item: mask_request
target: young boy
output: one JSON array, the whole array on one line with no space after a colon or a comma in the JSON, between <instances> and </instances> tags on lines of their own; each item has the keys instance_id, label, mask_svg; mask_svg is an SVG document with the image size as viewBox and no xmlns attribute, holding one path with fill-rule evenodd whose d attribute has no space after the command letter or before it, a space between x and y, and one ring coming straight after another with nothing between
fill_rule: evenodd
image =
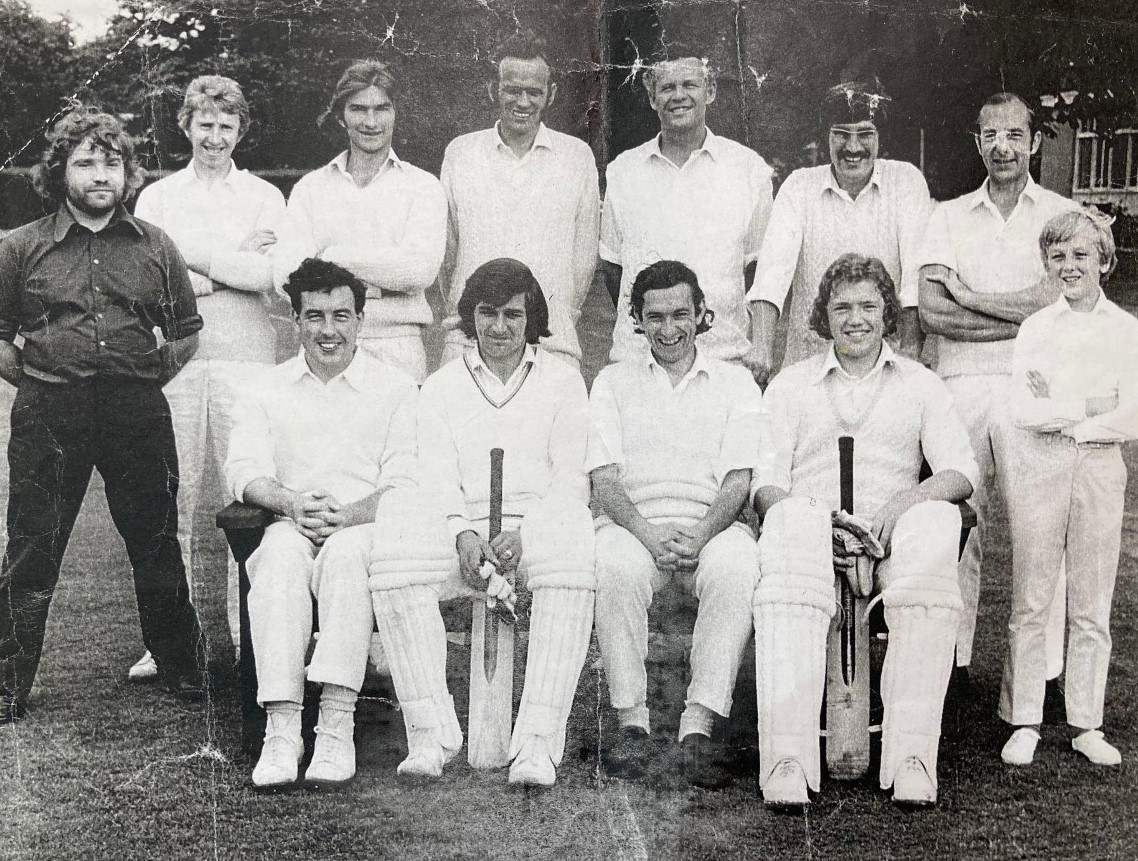
<instances>
[{"instance_id":1,"label":"young boy","mask_svg":"<svg viewBox=\"0 0 1138 861\"><path fill-rule=\"evenodd\" d=\"M1069 635L1065 698L1067 719L1075 734L1071 746L1097 765L1119 765L1122 756L1100 732L1111 643L1109 617L1119 558L1126 473L1119 443L1138 437L1138 320L1103 296L1101 284L1116 266L1115 247L1107 217L1092 207L1055 216L1045 224L1039 240L1048 279L1062 296L1024 321L1015 340L1010 407L1009 449L1013 460L1002 481L1010 519L1013 550L1013 600L999 714L1016 728L1000 754L1005 764L1029 765L1040 736L1045 679L1044 630L1064 551L1067 559Z\"/></svg>"}]
</instances>

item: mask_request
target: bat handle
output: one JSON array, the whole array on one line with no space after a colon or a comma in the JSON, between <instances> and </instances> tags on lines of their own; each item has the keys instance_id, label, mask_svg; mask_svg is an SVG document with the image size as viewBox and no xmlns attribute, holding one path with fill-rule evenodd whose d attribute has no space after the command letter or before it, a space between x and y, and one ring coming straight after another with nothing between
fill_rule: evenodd
<instances>
[{"instance_id":1,"label":"bat handle","mask_svg":"<svg viewBox=\"0 0 1138 861\"><path fill-rule=\"evenodd\" d=\"M503 469L504 453L502 448L493 448L490 452L490 499L489 522L489 539L494 539L501 532L502 522L503 490Z\"/></svg>"},{"instance_id":2,"label":"bat handle","mask_svg":"<svg viewBox=\"0 0 1138 861\"><path fill-rule=\"evenodd\" d=\"M850 514L853 513L854 500L853 485L853 465L854 439L850 436L842 436L838 438L839 454L840 498L840 508Z\"/></svg>"},{"instance_id":3,"label":"bat handle","mask_svg":"<svg viewBox=\"0 0 1138 861\"><path fill-rule=\"evenodd\" d=\"M855 657L854 630L856 623L855 618L855 600L853 592L847 580L843 576L840 586L843 615L841 634L843 680L848 685L852 680L855 670ZM839 452L840 508L849 514L853 514L853 461L854 439L850 436L841 436L838 440Z\"/></svg>"}]
</instances>

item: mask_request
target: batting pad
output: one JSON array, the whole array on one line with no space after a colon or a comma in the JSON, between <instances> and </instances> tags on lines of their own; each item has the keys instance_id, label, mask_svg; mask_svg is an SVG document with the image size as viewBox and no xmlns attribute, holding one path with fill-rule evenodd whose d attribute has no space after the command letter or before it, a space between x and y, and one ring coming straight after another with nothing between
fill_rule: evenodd
<instances>
[{"instance_id":1,"label":"batting pad","mask_svg":"<svg viewBox=\"0 0 1138 861\"><path fill-rule=\"evenodd\" d=\"M372 598L381 639L390 664L391 674L408 734L414 729L433 729L443 747L456 750L461 746L462 736L446 682L446 631L439 612L436 594L429 586L419 585L373 592Z\"/></svg>"},{"instance_id":2,"label":"batting pad","mask_svg":"<svg viewBox=\"0 0 1138 861\"><path fill-rule=\"evenodd\" d=\"M936 787L937 764L943 704L951 672L962 603L957 578L956 554L961 520L954 505L937 502L917 505L901 517L894 531L889 584L881 595L889 632L889 645L882 673L881 692L885 710L882 728L882 751L879 781L883 789L892 786L897 767L909 756L919 757Z\"/></svg>"},{"instance_id":3,"label":"batting pad","mask_svg":"<svg viewBox=\"0 0 1138 861\"><path fill-rule=\"evenodd\" d=\"M759 545L760 558L766 560L753 600L756 647L756 682L758 702L760 757L760 787L764 786L779 762L786 757L797 760L804 770L809 787L817 792L820 782L819 718L826 681L826 651L829 626L836 609L829 512L804 500L789 499L773 507L767 515ZM791 547L795 550L786 556L785 549Z\"/></svg>"},{"instance_id":4,"label":"batting pad","mask_svg":"<svg viewBox=\"0 0 1138 861\"><path fill-rule=\"evenodd\" d=\"M435 584L446 581L455 565L455 543L443 515L418 490L399 488L384 493L378 505L372 546L368 562L369 588L373 591L392 590L414 585Z\"/></svg>"},{"instance_id":5,"label":"batting pad","mask_svg":"<svg viewBox=\"0 0 1138 861\"><path fill-rule=\"evenodd\" d=\"M533 592L529 641L524 689L509 751L511 760L519 753L526 736L535 735L547 739L554 765L560 764L564 751L567 721L590 641L593 621L594 593L584 589L542 588Z\"/></svg>"},{"instance_id":6,"label":"batting pad","mask_svg":"<svg viewBox=\"0 0 1138 861\"><path fill-rule=\"evenodd\" d=\"M595 567L595 536L592 519L588 507L574 499L551 495L542 499L526 513L521 526L523 553L522 559L528 588L532 591L547 588L594 591L596 582Z\"/></svg>"}]
</instances>

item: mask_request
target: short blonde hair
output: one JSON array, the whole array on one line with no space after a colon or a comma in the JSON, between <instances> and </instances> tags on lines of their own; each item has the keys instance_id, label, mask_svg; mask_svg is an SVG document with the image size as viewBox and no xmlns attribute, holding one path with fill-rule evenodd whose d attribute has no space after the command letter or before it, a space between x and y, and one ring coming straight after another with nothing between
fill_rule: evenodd
<instances>
[{"instance_id":1,"label":"short blonde hair","mask_svg":"<svg viewBox=\"0 0 1138 861\"><path fill-rule=\"evenodd\" d=\"M238 83L231 78L215 75L206 75L195 78L187 87L183 104L178 113L178 122L183 131L188 132L195 111L209 111L236 114L239 118L239 135L243 137L250 126L250 113L248 104Z\"/></svg>"},{"instance_id":2,"label":"short blonde hair","mask_svg":"<svg viewBox=\"0 0 1138 861\"><path fill-rule=\"evenodd\" d=\"M1039 238L1040 251L1046 265L1048 248L1058 243L1068 241L1081 229L1088 227L1095 233L1100 259L1108 267L1100 279L1105 282L1117 267L1117 258L1116 247L1111 228L1114 219L1089 203L1079 209L1063 213L1052 218L1044 225Z\"/></svg>"}]
</instances>

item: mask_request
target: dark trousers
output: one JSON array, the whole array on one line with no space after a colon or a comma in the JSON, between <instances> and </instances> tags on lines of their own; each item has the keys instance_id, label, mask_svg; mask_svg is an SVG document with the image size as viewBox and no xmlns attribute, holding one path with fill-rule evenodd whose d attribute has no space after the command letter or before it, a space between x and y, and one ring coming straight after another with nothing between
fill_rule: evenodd
<instances>
[{"instance_id":1,"label":"dark trousers","mask_svg":"<svg viewBox=\"0 0 1138 861\"><path fill-rule=\"evenodd\" d=\"M10 658L7 681L18 702L26 702L40 659L49 607L67 544L94 467L103 477L108 505L116 528L125 541L132 569L143 638L165 678L198 674L204 666L204 640L190 599L177 536L178 463L168 403L157 383L105 379L69 385L46 384L25 375L20 384L12 409L9 449L10 495L7 515L8 543L0 576L0 645Z\"/></svg>"}]
</instances>

